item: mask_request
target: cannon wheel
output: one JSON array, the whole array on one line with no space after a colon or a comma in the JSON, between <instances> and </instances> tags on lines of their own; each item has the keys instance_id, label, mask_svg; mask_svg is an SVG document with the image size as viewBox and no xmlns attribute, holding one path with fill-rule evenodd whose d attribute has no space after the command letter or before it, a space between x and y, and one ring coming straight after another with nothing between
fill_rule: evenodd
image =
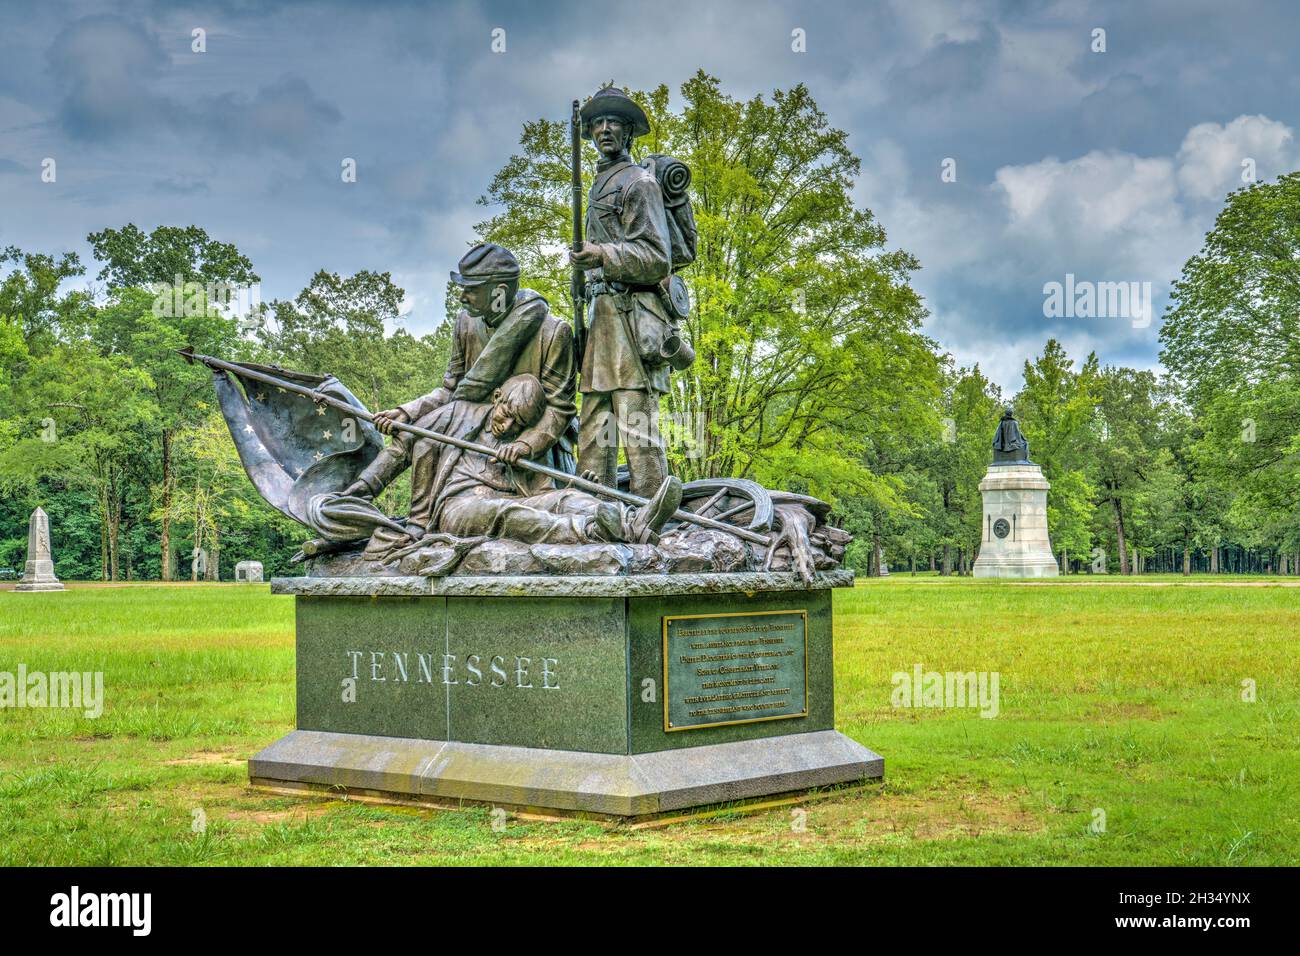
<instances>
[{"instance_id":1,"label":"cannon wheel","mask_svg":"<svg viewBox=\"0 0 1300 956\"><path fill-rule=\"evenodd\" d=\"M772 494L758 483L747 479L715 478L684 483L681 508L709 517L726 521L759 533L771 531L774 515ZM629 476L626 465L620 465L617 473L618 485L624 491L628 490ZM738 504L736 498L743 499Z\"/></svg>"},{"instance_id":2,"label":"cannon wheel","mask_svg":"<svg viewBox=\"0 0 1300 956\"><path fill-rule=\"evenodd\" d=\"M733 523L759 533L771 531L774 514L772 497L768 491L757 483L749 480L720 478L699 480L685 483L681 508L709 517ZM737 504L735 498L743 499Z\"/></svg>"}]
</instances>

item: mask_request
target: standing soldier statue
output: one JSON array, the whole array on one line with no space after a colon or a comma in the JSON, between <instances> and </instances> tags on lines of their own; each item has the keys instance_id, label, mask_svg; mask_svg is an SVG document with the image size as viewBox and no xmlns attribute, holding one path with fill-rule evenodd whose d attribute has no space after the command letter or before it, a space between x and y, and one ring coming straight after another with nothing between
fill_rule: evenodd
<instances>
[{"instance_id":1,"label":"standing soldier statue","mask_svg":"<svg viewBox=\"0 0 1300 956\"><path fill-rule=\"evenodd\" d=\"M590 138L601 156L589 195L585 222L586 242L569 253L574 268L584 270L589 323L581 366L580 391L583 396L578 456L580 468L608 486L615 485L620 446L624 449L630 474L630 492L647 498L656 494L667 474L667 461L659 424L659 397L668 391L670 368L683 367L694 357L677 332L685 286L672 277L675 248L681 232L666 209L663 183L654 170L654 161L668 157L651 157L650 168L633 162L628 151L633 139L651 131L644 110L619 89L601 88L579 111L582 138ZM693 258L694 230L691 220L690 253ZM680 200L690 217L683 186Z\"/></svg>"}]
</instances>

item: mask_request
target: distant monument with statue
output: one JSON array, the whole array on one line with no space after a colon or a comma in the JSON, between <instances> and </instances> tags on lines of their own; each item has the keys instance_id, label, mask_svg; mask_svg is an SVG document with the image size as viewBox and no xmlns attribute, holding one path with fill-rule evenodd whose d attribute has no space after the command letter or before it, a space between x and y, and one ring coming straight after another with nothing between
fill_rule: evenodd
<instances>
[{"instance_id":1,"label":"distant monument with statue","mask_svg":"<svg viewBox=\"0 0 1300 956\"><path fill-rule=\"evenodd\" d=\"M981 547L973 568L973 577L981 578L1055 577L1060 573L1049 538L1046 507L1049 484L1038 465L1028 459L1028 443L1008 407L993 439L993 461L979 487L983 500L983 531Z\"/></svg>"},{"instance_id":2,"label":"distant monument with statue","mask_svg":"<svg viewBox=\"0 0 1300 956\"><path fill-rule=\"evenodd\" d=\"M30 516L29 523L28 552L24 575L13 590L20 592L64 591L64 586L55 575L52 558L49 529L49 518L39 505Z\"/></svg>"}]
</instances>

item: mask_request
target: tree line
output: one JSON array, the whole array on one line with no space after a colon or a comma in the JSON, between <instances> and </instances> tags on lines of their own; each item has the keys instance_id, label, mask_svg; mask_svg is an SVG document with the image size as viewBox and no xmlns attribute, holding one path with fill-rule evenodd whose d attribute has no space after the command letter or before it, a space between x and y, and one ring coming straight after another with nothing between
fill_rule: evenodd
<instances>
[{"instance_id":1,"label":"tree line","mask_svg":"<svg viewBox=\"0 0 1300 956\"><path fill-rule=\"evenodd\" d=\"M1300 560L1300 173L1232 192L1200 252L1182 269L1161 331L1163 372L1101 365L1096 355L1070 356L1054 338L1026 362L1021 390L1006 396L977 366L963 368L922 332L926 306L909 282L917 259L888 245L883 225L851 199L860 162L803 86L739 102L701 71L681 86L682 109L671 109L667 87L634 95L650 115L653 133L637 142L637 154L669 153L689 164L699 239L698 259L684 273L696 301L686 328L698 358L675 378L662 406L673 467L684 479L736 475L831 500L842 524L856 535L848 561L865 574L889 567L969 574L981 537L980 481L991 456L991 439L1003 406L1012 407L1049 482L1048 529L1066 572L1216 571L1298 573ZM304 533L261 501L240 468L204 368L187 366L172 350L188 345L211 354L337 376L374 411L425 393L440 381L449 346L449 324L418 338L402 326L402 292L387 273L315 273L299 295L232 313L221 292L260 282L250 259L197 226L142 230L129 223L87 237L99 270L85 289L86 270L76 255L3 249L0 266L0 568L22 568L27 514L38 503L50 514L59 575L74 579L230 579L234 562L253 558L282 574ZM567 123L541 119L524 124L517 151L493 177L480 201L490 212L476 236L515 250L527 283L547 297L555 313L571 318L564 246L571 238ZM400 514L410 491L400 482L382 502Z\"/></svg>"},{"instance_id":2,"label":"tree line","mask_svg":"<svg viewBox=\"0 0 1300 956\"><path fill-rule=\"evenodd\" d=\"M72 579L129 580L230 579L237 560L261 560L269 573L292 573L289 560L304 536L301 529L262 501L245 475L216 402L208 369L187 364L175 351L190 345L201 353L297 369L325 369L339 376L370 408L389 407L440 376L450 347L447 329L417 338L401 327L391 332L403 294L388 274L365 271L346 277L320 270L294 300L260 303L238 315L221 299L260 280L250 261L232 246L212 239L200 227L161 227L147 234L131 224L87 237L100 268L91 289L62 290L87 272L76 254L28 253L10 246L0 256L0 374L0 568L20 569L25 556L27 515L39 503L50 516L57 574ZM404 508L401 486L390 491L387 505Z\"/></svg>"}]
</instances>

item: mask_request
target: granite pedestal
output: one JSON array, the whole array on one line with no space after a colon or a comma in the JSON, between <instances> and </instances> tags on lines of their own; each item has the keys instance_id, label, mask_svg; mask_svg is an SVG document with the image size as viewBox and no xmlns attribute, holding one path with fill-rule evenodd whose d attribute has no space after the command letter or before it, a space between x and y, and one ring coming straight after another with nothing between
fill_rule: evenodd
<instances>
[{"instance_id":1,"label":"granite pedestal","mask_svg":"<svg viewBox=\"0 0 1300 956\"><path fill-rule=\"evenodd\" d=\"M851 571L820 573L808 588L792 573L720 573L598 576L274 578L272 591L297 595L297 730L253 756L248 766L253 784L282 789L329 789L402 802L478 802L561 813L633 818L882 777L883 758L834 730L832 590L853 585Z\"/></svg>"},{"instance_id":2,"label":"granite pedestal","mask_svg":"<svg viewBox=\"0 0 1300 956\"><path fill-rule=\"evenodd\" d=\"M1055 577L1060 573L1049 537L1047 515L1047 495L1050 485L1037 464L1027 463L1001 464L994 462L979 485L983 501L983 536L978 555L972 569L972 575L977 578Z\"/></svg>"}]
</instances>

